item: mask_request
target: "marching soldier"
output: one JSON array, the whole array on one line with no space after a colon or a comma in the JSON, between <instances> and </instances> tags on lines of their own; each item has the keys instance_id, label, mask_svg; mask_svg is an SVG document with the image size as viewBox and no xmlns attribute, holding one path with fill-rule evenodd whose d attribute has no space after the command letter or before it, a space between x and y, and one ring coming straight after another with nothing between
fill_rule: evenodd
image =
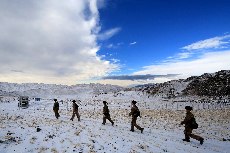
<instances>
[{"instance_id":1,"label":"marching soldier","mask_svg":"<svg viewBox=\"0 0 230 153\"><path fill-rule=\"evenodd\" d=\"M142 128L138 125L136 123L137 117L140 116L140 112L137 106L136 105L137 102L133 100L132 102L132 106L131 111L129 114L129 116L132 116L131 126L131 130L130 131L134 132L134 125L137 129L141 130L141 133L143 133L144 128Z\"/></svg>"},{"instance_id":2,"label":"marching soldier","mask_svg":"<svg viewBox=\"0 0 230 153\"><path fill-rule=\"evenodd\" d=\"M71 101L73 102L73 112L72 116L70 120L72 120L72 122L75 116L75 113L78 119L79 122L80 120L80 116L78 112L78 107L80 107L76 104L76 100Z\"/></svg>"},{"instance_id":3,"label":"marching soldier","mask_svg":"<svg viewBox=\"0 0 230 153\"><path fill-rule=\"evenodd\" d=\"M191 123L194 118L194 116L191 112L193 108L189 106L187 106L185 107L186 111L186 115L185 119L181 122L181 125L185 124L185 128L184 132L185 136L185 140L184 138L183 141L190 142L190 137L199 141L200 141L201 146L202 145L204 141L204 138L201 137L197 135L193 134L192 133L193 128L191 127Z\"/></svg>"},{"instance_id":4,"label":"marching soldier","mask_svg":"<svg viewBox=\"0 0 230 153\"><path fill-rule=\"evenodd\" d=\"M105 101L103 101L104 106L103 109L103 123L101 124L105 125L106 121L107 118L112 124L113 127L114 123L112 120L111 120L108 107L107 104L109 104Z\"/></svg>"},{"instance_id":5,"label":"marching soldier","mask_svg":"<svg viewBox=\"0 0 230 153\"><path fill-rule=\"evenodd\" d=\"M56 98L55 100L54 98L53 112L54 110L55 116L58 120L58 117L60 117L58 110L59 112L59 104Z\"/></svg>"}]
</instances>

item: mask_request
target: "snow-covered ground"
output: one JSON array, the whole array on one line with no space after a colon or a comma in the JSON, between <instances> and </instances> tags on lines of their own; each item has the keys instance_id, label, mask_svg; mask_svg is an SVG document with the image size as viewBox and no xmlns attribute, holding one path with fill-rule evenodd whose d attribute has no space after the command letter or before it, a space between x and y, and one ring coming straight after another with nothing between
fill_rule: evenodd
<instances>
[{"instance_id":1,"label":"snow-covered ground","mask_svg":"<svg viewBox=\"0 0 230 153\"><path fill-rule=\"evenodd\" d=\"M26 109L21 109L17 107L17 99L8 97L8 100L3 100L0 104L0 153L10 153L15 152L19 153L32 152L100 152L134 153L145 152L159 153L163 152L178 153L205 153L229 153L230 147L230 108L226 107L217 109L212 108L206 109L198 109L193 111L199 125L198 129L194 130L195 133L205 138L204 144L200 145L198 141L191 139L190 143L181 141L184 137L183 133L184 127L179 125L185 115L185 111L174 109L179 106L170 105L163 107L168 103L154 97L148 99L147 96L133 91L116 93L110 93L98 95L86 93L67 95L48 95L40 101L30 100L30 106ZM140 109L142 118L138 118L137 122L140 126L145 128L142 134L138 129L133 132L129 131L131 119L128 115L130 111L130 104L133 99L138 101L137 105ZM114 127L107 121L106 125L102 125L102 101L107 100L110 111L111 117L115 122ZM74 121L70 121L71 115L71 99L81 100L77 102L80 106L79 112L81 116L81 120L79 123L75 117ZM52 110L53 102L52 98L57 98L64 101L60 103L60 118L56 119ZM42 129L38 133L38 128Z\"/></svg>"}]
</instances>

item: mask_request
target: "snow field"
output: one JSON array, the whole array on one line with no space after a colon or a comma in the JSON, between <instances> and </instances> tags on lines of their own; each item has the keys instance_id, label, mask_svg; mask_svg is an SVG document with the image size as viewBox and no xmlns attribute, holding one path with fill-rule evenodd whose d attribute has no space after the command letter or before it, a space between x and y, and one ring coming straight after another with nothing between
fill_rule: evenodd
<instances>
[{"instance_id":1,"label":"snow field","mask_svg":"<svg viewBox=\"0 0 230 153\"><path fill-rule=\"evenodd\" d=\"M52 110L53 102L51 99L45 99L39 102L31 101L29 109L19 109L17 106L17 101L12 101L5 103L0 103L0 130L0 153L15 152L84 152L118 152L128 152L139 153L150 152L154 153L169 152L179 153L188 152L192 153L196 152L225 153L229 151L230 147L228 139L230 139L229 124L230 118L229 109L205 110L195 110L194 114L200 127L193 132L205 138L204 144L200 145L198 141L191 139L190 143L184 142L180 139L184 138L183 132L184 128L178 125L185 116L185 111L180 111L160 109L145 109L145 102L140 97L131 94L132 98L128 94L121 97L109 97L112 95L104 95L96 97L86 96L88 97L76 97L81 100L79 112L82 120L78 122L76 117L73 122L69 120L72 114L71 109L71 102L65 99L62 105L60 101L60 117L57 121ZM138 118L137 124L145 128L142 135L138 129L134 132L129 132L131 119L128 115L130 111L130 99L138 99L138 105L141 111L142 118ZM109 106L111 117L115 122L114 128L108 120L106 125L102 125L102 101L103 99L109 102ZM37 132L37 127L42 130ZM223 137L226 141L223 142Z\"/></svg>"}]
</instances>

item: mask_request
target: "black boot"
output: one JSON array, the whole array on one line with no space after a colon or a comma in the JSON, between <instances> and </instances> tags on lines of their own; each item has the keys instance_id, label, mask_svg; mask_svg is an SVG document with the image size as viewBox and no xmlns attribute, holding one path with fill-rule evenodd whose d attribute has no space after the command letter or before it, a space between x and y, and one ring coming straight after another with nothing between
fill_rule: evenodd
<instances>
[{"instance_id":1,"label":"black boot","mask_svg":"<svg viewBox=\"0 0 230 153\"><path fill-rule=\"evenodd\" d=\"M141 128L141 133L143 133L144 128Z\"/></svg>"},{"instance_id":2,"label":"black boot","mask_svg":"<svg viewBox=\"0 0 230 153\"><path fill-rule=\"evenodd\" d=\"M190 140L188 139L182 139L183 141L190 142Z\"/></svg>"},{"instance_id":3,"label":"black boot","mask_svg":"<svg viewBox=\"0 0 230 153\"><path fill-rule=\"evenodd\" d=\"M204 141L204 139L202 137L200 140L200 144L202 145Z\"/></svg>"}]
</instances>

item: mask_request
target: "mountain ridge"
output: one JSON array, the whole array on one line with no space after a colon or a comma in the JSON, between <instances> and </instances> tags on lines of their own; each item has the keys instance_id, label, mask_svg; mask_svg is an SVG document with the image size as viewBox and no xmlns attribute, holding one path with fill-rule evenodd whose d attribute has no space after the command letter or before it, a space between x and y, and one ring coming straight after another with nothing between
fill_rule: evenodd
<instances>
[{"instance_id":1,"label":"mountain ridge","mask_svg":"<svg viewBox=\"0 0 230 153\"><path fill-rule=\"evenodd\" d=\"M142 91L147 93L151 95L159 95L164 96L170 98L178 96L186 96L190 95L203 96L229 96L230 94L230 70L223 70L213 73L205 73L199 76L192 76L186 79L173 80L166 82L162 83L152 84L139 85L132 88L134 90Z\"/></svg>"},{"instance_id":2,"label":"mountain ridge","mask_svg":"<svg viewBox=\"0 0 230 153\"><path fill-rule=\"evenodd\" d=\"M98 84L93 83L87 84L78 84L69 86L67 85L48 84L40 83L21 83L23 84L14 83L0 82L0 96L11 96L28 95L32 96L57 95L74 95L84 93L92 93L96 94L112 92L116 92L128 90L133 90L145 92L150 95L171 98L179 96L187 96L191 95L200 96L230 96L230 70L222 70L214 73L205 73L199 76L192 76L185 79L173 80L166 82L162 83L138 85L134 87L127 88L115 85L107 84Z\"/></svg>"}]
</instances>

